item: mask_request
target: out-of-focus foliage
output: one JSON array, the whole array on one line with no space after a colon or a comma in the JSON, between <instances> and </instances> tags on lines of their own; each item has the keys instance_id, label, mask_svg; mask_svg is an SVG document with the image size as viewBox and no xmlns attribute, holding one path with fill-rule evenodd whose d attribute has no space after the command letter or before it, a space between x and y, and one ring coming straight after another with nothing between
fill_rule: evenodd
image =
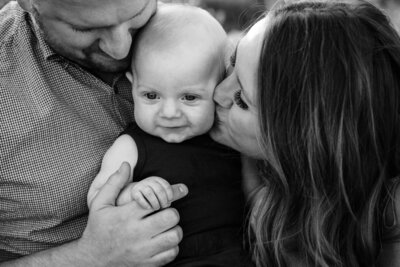
<instances>
[{"instance_id":1,"label":"out-of-focus foliage","mask_svg":"<svg viewBox=\"0 0 400 267\"><path fill-rule=\"evenodd\" d=\"M264 11L272 6L277 0L160 0L163 2L172 2L189 4L202 7L209 10L222 24L228 32L242 30L248 26L256 18ZM368 0L385 11L391 19L396 28L400 31L400 0Z\"/></svg>"},{"instance_id":2,"label":"out-of-focus foliage","mask_svg":"<svg viewBox=\"0 0 400 267\"><path fill-rule=\"evenodd\" d=\"M161 0L162 2L171 3L177 3L188 4L201 7L206 9L217 18L223 26L227 32L233 32L242 30L251 25L249 24L258 17L262 15L265 10L265 0Z\"/></svg>"},{"instance_id":3,"label":"out-of-focus foliage","mask_svg":"<svg viewBox=\"0 0 400 267\"><path fill-rule=\"evenodd\" d=\"M371 2L375 3L385 11L391 19L393 24L394 24L400 34L400 1L398 0L374 0Z\"/></svg>"}]
</instances>

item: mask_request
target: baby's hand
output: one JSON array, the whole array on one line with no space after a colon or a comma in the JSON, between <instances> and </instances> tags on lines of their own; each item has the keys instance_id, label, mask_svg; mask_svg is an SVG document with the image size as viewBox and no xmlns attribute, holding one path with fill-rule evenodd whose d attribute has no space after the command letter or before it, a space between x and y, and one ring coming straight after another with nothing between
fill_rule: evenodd
<instances>
[{"instance_id":1,"label":"baby's hand","mask_svg":"<svg viewBox=\"0 0 400 267\"><path fill-rule=\"evenodd\" d=\"M138 182L132 186L131 190L131 196L142 208L158 210L158 209L163 208L169 207L173 197L173 192L170 184L166 180L159 177L149 177Z\"/></svg>"}]
</instances>

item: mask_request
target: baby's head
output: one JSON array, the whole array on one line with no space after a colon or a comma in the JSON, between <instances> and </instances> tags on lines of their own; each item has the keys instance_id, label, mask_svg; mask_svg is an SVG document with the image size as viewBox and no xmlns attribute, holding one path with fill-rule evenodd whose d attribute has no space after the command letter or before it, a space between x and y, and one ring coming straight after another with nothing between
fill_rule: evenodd
<instances>
[{"instance_id":1,"label":"baby's head","mask_svg":"<svg viewBox=\"0 0 400 267\"><path fill-rule=\"evenodd\" d=\"M147 133L160 137L166 141L177 143L205 133L211 128L214 118L214 108L213 95L215 87L224 76L224 50L227 40L227 36L221 25L206 11L195 7L180 5L163 4L159 6L158 11L146 26L136 37L133 49L132 68L133 77L128 75L132 83L135 108L135 120L139 127Z\"/></svg>"}]
</instances>

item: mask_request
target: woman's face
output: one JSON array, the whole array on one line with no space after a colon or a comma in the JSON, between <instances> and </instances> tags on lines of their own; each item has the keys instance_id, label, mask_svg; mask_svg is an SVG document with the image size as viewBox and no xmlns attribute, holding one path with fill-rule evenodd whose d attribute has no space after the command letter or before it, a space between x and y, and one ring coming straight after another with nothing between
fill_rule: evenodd
<instances>
[{"instance_id":1,"label":"woman's face","mask_svg":"<svg viewBox=\"0 0 400 267\"><path fill-rule=\"evenodd\" d=\"M253 26L243 39L239 43L232 57L231 64L232 73L217 86L214 96L214 100L217 104L216 110L217 116L215 125L210 134L213 139L218 142L228 146L248 156L261 159L262 155L261 148L258 141L259 129L257 99L257 75L262 43L266 25L266 19L264 18Z\"/></svg>"}]
</instances>

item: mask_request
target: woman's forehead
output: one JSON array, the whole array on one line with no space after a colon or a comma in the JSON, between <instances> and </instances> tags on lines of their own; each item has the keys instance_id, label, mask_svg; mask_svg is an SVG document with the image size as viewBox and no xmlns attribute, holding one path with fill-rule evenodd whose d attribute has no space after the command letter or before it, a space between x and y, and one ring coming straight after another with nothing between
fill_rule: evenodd
<instances>
[{"instance_id":1,"label":"woman's forehead","mask_svg":"<svg viewBox=\"0 0 400 267\"><path fill-rule=\"evenodd\" d=\"M267 26L267 18L263 18L254 25L251 28L248 32L238 44L236 58L237 62L235 68L243 90L243 94L247 96L246 98L255 104L255 97L257 89L257 85L258 67L260 59L260 55L263 42L264 38L264 34Z\"/></svg>"},{"instance_id":2,"label":"woman's forehead","mask_svg":"<svg viewBox=\"0 0 400 267\"><path fill-rule=\"evenodd\" d=\"M252 26L245 36L240 41L238 45L239 55L240 57L240 50L245 49L254 52L251 54L256 54L261 51L261 47L264 39L266 28L268 23L268 19L269 18L265 17ZM255 59L258 61L258 55Z\"/></svg>"},{"instance_id":3,"label":"woman's forehead","mask_svg":"<svg viewBox=\"0 0 400 267\"><path fill-rule=\"evenodd\" d=\"M264 18L260 20L252 26L246 35L246 39L252 40L258 37L260 34L263 35L267 26L267 23L270 17L266 16Z\"/></svg>"}]
</instances>

